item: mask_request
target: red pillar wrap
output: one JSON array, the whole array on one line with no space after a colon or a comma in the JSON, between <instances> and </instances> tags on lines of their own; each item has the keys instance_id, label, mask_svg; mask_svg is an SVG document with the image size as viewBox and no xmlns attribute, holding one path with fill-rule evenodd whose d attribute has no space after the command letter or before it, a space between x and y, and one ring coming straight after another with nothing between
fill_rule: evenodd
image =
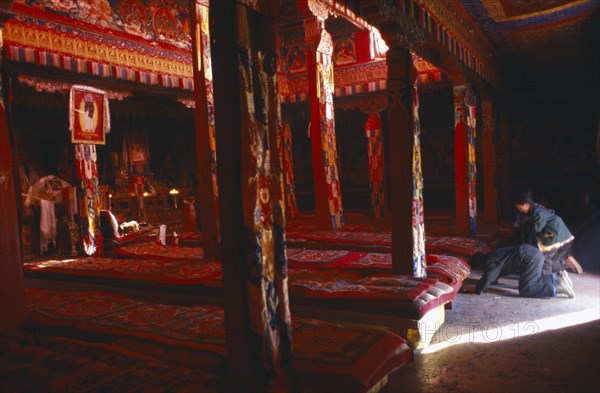
<instances>
[{"instance_id":1,"label":"red pillar wrap","mask_svg":"<svg viewBox=\"0 0 600 393\"><path fill-rule=\"evenodd\" d=\"M470 235L469 225L468 182L467 166L468 154L467 131L467 121L468 111L465 102L465 98L467 85L458 85L453 87L454 99L454 124L455 166L455 170L456 224L457 233L461 235Z\"/></svg>"},{"instance_id":2,"label":"red pillar wrap","mask_svg":"<svg viewBox=\"0 0 600 393\"><path fill-rule=\"evenodd\" d=\"M370 114L365 125L365 133L367 138L367 142L369 162L369 169L371 189L371 207L375 218L383 218L385 210L385 187L384 176L385 172L384 168L383 141L381 133L381 123L379 114Z\"/></svg>"}]
</instances>

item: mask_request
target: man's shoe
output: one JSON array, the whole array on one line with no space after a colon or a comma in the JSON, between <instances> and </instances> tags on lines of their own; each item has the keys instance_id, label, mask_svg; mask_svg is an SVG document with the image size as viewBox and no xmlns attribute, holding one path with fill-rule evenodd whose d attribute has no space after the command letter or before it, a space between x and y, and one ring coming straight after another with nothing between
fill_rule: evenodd
<instances>
[{"instance_id":1,"label":"man's shoe","mask_svg":"<svg viewBox=\"0 0 600 393\"><path fill-rule=\"evenodd\" d=\"M574 292L573 288L572 283L566 271L560 271L557 275L557 280L555 286L557 291L557 295L563 294L570 298L574 298Z\"/></svg>"},{"instance_id":2,"label":"man's shoe","mask_svg":"<svg viewBox=\"0 0 600 393\"><path fill-rule=\"evenodd\" d=\"M559 272L559 275L562 275L562 277L567 283L570 288L573 288L573 283L571 279L566 270L563 270Z\"/></svg>"},{"instance_id":3,"label":"man's shoe","mask_svg":"<svg viewBox=\"0 0 600 393\"><path fill-rule=\"evenodd\" d=\"M577 274L582 274L583 270L581 266L573 256L568 256L564 261L568 267L571 271Z\"/></svg>"}]
</instances>

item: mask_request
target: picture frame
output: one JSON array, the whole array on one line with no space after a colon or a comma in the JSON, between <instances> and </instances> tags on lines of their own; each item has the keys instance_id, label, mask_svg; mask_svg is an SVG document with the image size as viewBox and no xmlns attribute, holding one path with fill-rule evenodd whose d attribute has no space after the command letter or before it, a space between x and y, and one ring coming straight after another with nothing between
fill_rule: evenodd
<instances>
[{"instance_id":1,"label":"picture frame","mask_svg":"<svg viewBox=\"0 0 600 393\"><path fill-rule=\"evenodd\" d=\"M107 122L108 122L106 93L100 90L95 89L82 86L75 86L71 87L70 106L71 143L106 145L106 140Z\"/></svg>"}]
</instances>

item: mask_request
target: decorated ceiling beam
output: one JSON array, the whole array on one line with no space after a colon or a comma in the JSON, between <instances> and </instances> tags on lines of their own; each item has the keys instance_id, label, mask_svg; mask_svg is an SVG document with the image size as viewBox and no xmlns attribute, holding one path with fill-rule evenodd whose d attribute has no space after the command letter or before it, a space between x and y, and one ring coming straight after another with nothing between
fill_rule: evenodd
<instances>
[{"instance_id":1,"label":"decorated ceiling beam","mask_svg":"<svg viewBox=\"0 0 600 393\"><path fill-rule=\"evenodd\" d=\"M491 83L496 83L496 67L491 58L492 54L489 46L482 42L482 36L471 33L458 14L449 9L444 2L419 0L380 0L361 4L361 11L366 20L378 29L386 39L386 43L391 46L397 45L406 46L427 60L435 64L436 62L429 59L426 53L420 53L419 48L426 43L427 39L452 54L463 64Z\"/></svg>"},{"instance_id":2,"label":"decorated ceiling beam","mask_svg":"<svg viewBox=\"0 0 600 393\"><path fill-rule=\"evenodd\" d=\"M4 26L5 41L9 60L59 68L76 73L107 77L140 83L178 89L193 90L193 78L188 16L179 5L185 3L176 0L170 8L153 1L138 1L122 2L113 8L106 2L93 3L89 7L77 7L75 2L54 2L43 0L28 2L14 1L11 16ZM85 8L87 14L81 12Z\"/></svg>"},{"instance_id":3,"label":"decorated ceiling beam","mask_svg":"<svg viewBox=\"0 0 600 393\"><path fill-rule=\"evenodd\" d=\"M364 38L359 31L350 35L338 32L333 38L334 42L333 57L335 68L334 80L335 84L334 97L356 97L357 94L383 92L387 91L387 65L384 57L388 47L381 37L379 30L368 24L364 19L360 18L360 24L356 24L368 30L368 35ZM306 46L294 39L294 34L289 34L280 50L280 92L283 102L290 103L306 101L308 96L308 81L306 73ZM418 45L412 52L414 66L417 71L420 85L439 82L445 79L445 74L442 68L442 56L434 47L427 45ZM329 1L312 1L312 7L319 9L325 19L329 15ZM299 3L299 8L308 10L308 3L304 1ZM400 12L384 9L379 11L388 15ZM391 37L399 37L394 27L389 27L394 31ZM386 25L383 18L375 19ZM363 100L364 96L357 99ZM385 37L390 38L389 34Z\"/></svg>"},{"instance_id":4,"label":"decorated ceiling beam","mask_svg":"<svg viewBox=\"0 0 600 393\"><path fill-rule=\"evenodd\" d=\"M386 59L381 59L345 67L341 66L335 68L334 79L334 97L338 98L340 97L353 96L364 93L385 92L387 89L387 68ZM280 93L282 97L282 101L288 103L306 101L308 96L308 78L306 73L295 75L280 75ZM426 60L412 52L413 65L416 70L420 84L436 83L446 79L445 72L440 68L435 66ZM334 51L334 59L336 54Z\"/></svg>"},{"instance_id":5,"label":"decorated ceiling beam","mask_svg":"<svg viewBox=\"0 0 600 393\"><path fill-rule=\"evenodd\" d=\"M23 75L19 75L17 79L20 83L25 84L31 87L36 91L40 92L42 91L51 93L58 92L64 94L68 94L75 83L71 83L62 81L53 81L45 78L41 78ZM133 91L119 90L106 90L105 92L108 99L121 101L124 99L133 95Z\"/></svg>"}]
</instances>

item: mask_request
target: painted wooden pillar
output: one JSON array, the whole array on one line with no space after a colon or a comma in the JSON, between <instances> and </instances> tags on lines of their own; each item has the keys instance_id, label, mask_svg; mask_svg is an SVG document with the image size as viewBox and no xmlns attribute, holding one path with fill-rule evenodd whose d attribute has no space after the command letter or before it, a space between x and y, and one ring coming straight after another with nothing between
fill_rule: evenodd
<instances>
[{"instance_id":1,"label":"painted wooden pillar","mask_svg":"<svg viewBox=\"0 0 600 393\"><path fill-rule=\"evenodd\" d=\"M423 183L422 161L420 140L421 132L419 117L419 107L418 90L415 82L414 88L413 105L413 140L412 163L412 174L413 184L412 207L413 251L413 276L418 277L426 277L425 243L425 225L424 216Z\"/></svg>"},{"instance_id":2,"label":"painted wooden pillar","mask_svg":"<svg viewBox=\"0 0 600 393\"><path fill-rule=\"evenodd\" d=\"M285 191L283 171L283 152L284 138L277 71L278 47L278 30L276 16L280 14L281 6L275 1L263 10L266 14L261 19L262 37L264 44L264 54L263 67L260 78L264 87L262 93L266 106L265 110L267 123L268 141L265 151L265 169L266 179L270 180L270 186L259 189L257 198L262 202L262 231L263 247L266 251L262 255L265 275L264 289L268 305L269 317L276 317L277 327L265 330L271 335L270 341L276 349L274 356L274 368L279 377L274 380L274 388L289 390L292 364L292 346L291 313L289 308L288 277L285 230ZM269 206L265 196L266 191L272 195ZM272 246L267 242L269 235L273 237ZM268 226L270 216L273 225ZM292 187L292 193L295 203L295 194Z\"/></svg>"},{"instance_id":3,"label":"painted wooden pillar","mask_svg":"<svg viewBox=\"0 0 600 393\"><path fill-rule=\"evenodd\" d=\"M412 82L416 74L412 64L412 59L409 51L405 48L397 46L389 49L386 56L388 71L388 115L390 163L390 198L392 226L392 271L397 274L413 275L413 250L414 246L413 231L413 213L412 209L413 191L413 148L414 142L412 125Z\"/></svg>"},{"instance_id":4,"label":"painted wooden pillar","mask_svg":"<svg viewBox=\"0 0 600 393\"><path fill-rule=\"evenodd\" d=\"M375 113L371 113L368 118L364 126L367 139L367 145L369 164L369 168L371 191L371 206L374 218L378 219L384 217L385 207L385 174L384 161L383 140L381 132L381 124L380 115Z\"/></svg>"},{"instance_id":5,"label":"painted wooden pillar","mask_svg":"<svg viewBox=\"0 0 600 393\"><path fill-rule=\"evenodd\" d=\"M18 164L15 158L13 143L9 130L10 118L9 94L10 90L9 80L4 72L0 77L0 207L0 333L16 330L20 328L28 314L25 301L25 292L22 268L21 232L19 222L19 206L21 202L20 189L18 181ZM0 33L0 70L5 71L2 62L3 53L2 38Z\"/></svg>"},{"instance_id":6,"label":"painted wooden pillar","mask_svg":"<svg viewBox=\"0 0 600 393\"><path fill-rule=\"evenodd\" d=\"M204 258L213 259L219 258L218 210L218 187L217 182L215 125L213 108L214 106L211 57L210 52L210 36L208 16L208 1L201 2L194 0L190 11L194 33L192 38L195 94L196 145L199 185L198 195L203 239Z\"/></svg>"},{"instance_id":7,"label":"painted wooden pillar","mask_svg":"<svg viewBox=\"0 0 600 393\"><path fill-rule=\"evenodd\" d=\"M465 102L465 98L467 91L467 84L453 85L454 105L454 136L455 158L455 192L456 206L455 210L456 214L456 230L459 235L470 235L468 188L468 173L467 164L468 158L467 121L468 111Z\"/></svg>"},{"instance_id":8,"label":"painted wooden pillar","mask_svg":"<svg viewBox=\"0 0 600 393\"><path fill-rule=\"evenodd\" d=\"M280 126L278 102L275 96L278 90L271 57L265 62L265 54L274 53L273 41L264 39L263 23L272 31L273 16L261 16L255 2L213 1L210 6L211 34L218 38L213 43L214 103L217 143L221 252L225 314L225 331L229 380L238 382L237 387L247 391L250 382L270 383L285 379L291 363L291 332L286 280L287 264L282 240L284 236L281 206L281 184L271 167L272 157L276 156L276 141L271 139L275 129ZM268 7L276 7L278 2L270 1Z\"/></svg>"},{"instance_id":9,"label":"painted wooden pillar","mask_svg":"<svg viewBox=\"0 0 600 393\"><path fill-rule=\"evenodd\" d=\"M483 100L481 105L483 126L482 141L483 156L484 200L484 218L487 223L496 223L498 218L497 201L496 176L496 158L494 140L495 127L496 127L493 110L492 101L488 100Z\"/></svg>"},{"instance_id":10,"label":"painted wooden pillar","mask_svg":"<svg viewBox=\"0 0 600 393\"><path fill-rule=\"evenodd\" d=\"M318 229L342 229L344 222L340 184L337 165L337 150L335 132L333 98L334 87L333 76L333 63L332 59L333 47L331 36L324 28L324 22L327 17L327 11L320 11L315 2L307 0L308 7L315 15L304 20L305 36L308 48L307 59L310 111L310 132L315 190L315 204L316 224Z\"/></svg>"},{"instance_id":11,"label":"painted wooden pillar","mask_svg":"<svg viewBox=\"0 0 600 393\"><path fill-rule=\"evenodd\" d=\"M281 144L283 163L284 191L284 195L286 203L286 216L290 218L298 217L299 213L295 191L295 185L293 164L292 145L292 133L290 125L286 124L283 128L282 133Z\"/></svg>"}]
</instances>

